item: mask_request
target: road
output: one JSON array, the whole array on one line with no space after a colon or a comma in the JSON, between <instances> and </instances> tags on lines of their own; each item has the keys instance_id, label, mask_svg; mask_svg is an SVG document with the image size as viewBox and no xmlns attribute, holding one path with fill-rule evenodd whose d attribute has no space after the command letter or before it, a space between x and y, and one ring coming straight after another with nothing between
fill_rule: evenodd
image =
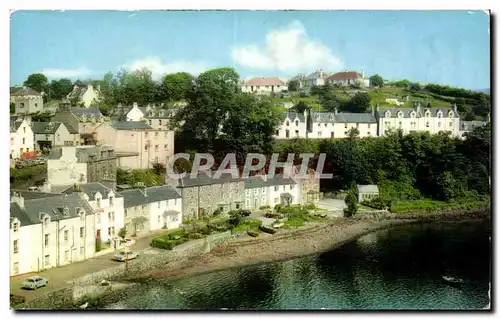
<instances>
[{"instance_id":1,"label":"road","mask_svg":"<svg viewBox=\"0 0 500 319\"><path fill-rule=\"evenodd\" d=\"M28 301L53 291L61 289L68 286L68 281L88 274L117 266L119 262L111 260L115 252L110 252L109 254L103 255L60 267L47 269L40 272L17 276L10 279L10 288L11 294L23 296ZM153 237L167 233L167 230L161 230L151 233L147 236L137 239L135 244L130 248L134 251L140 254L139 258L147 258L147 254L157 254L158 250L149 246ZM49 284L45 287L36 290L27 290L21 289L22 282L27 278L34 275L39 275L49 279ZM130 263L134 263L133 259Z\"/></svg>"}]
</instances>

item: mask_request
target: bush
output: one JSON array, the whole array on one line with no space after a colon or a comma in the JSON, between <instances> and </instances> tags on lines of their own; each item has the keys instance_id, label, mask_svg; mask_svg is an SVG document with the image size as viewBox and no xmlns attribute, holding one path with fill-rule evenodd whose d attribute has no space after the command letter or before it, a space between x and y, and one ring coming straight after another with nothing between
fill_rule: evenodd
<instances>
[{"instance_id":1,"label":"bush","mask_svg":"<svg viewBox=\"0 0 500 319\"><path fill-rule=\"evenodd\" d=\"M315 204L313 203L308 203L304 205L303 208L306 209L315 209L317 208Z\"/></svg>"},{"instance_id":2,"label":"bush","mask_svg":"<svg viewBox=\"0 0 500 319\"><path fill-rule=\"evenodd\" d=\"M284 206L281 204L276 204L274 207L274 211L278 213L281 212L281 211Z\"/></svg>"},{"instance_id":3,"label":"bush","mask_svg":"<svg viewBox=\"0 0 500 319\"><path fill-rule=\"evenodd\" d=\"M272 207L269 205L262 205L264 206L260 206L259 209L264 210L265 209L269 209Z\"/></svg>"},{"instance_id":4,"label":"bush","mask_svg":"<svg viewBox=\"0 0 500 319\"><path fill-rule=\"evenodd\" d=\"M213 232L212 231L211 227L208 226L206 227L201 230L201 234L205 235L209 235Z\"/></svg>"},{"instance_id":5,"label":"bush","mask_svg":"<svg viewBox=\"0 0 500 319\"><path fill-rule=\"evenodd\" d=\"M271 234L275 234L276 233L276 229L274 229L270 227L260 226L259 229L264 232Z\"/></svg>"},{"instance_id":6,"label":"bush","mask_svg":"<svg viewBox=\"0 0 500 319\"><path fill-rule=\"evenodd\" d=\"M189 239L200 239L204 237L202 233L200 233L194 232L196 233L191 233L188 235Z\"/></svg>"},{"instance_id":7,"label":"bush","mask_svg":"<svg viewBox=\"0 0 500 319\"><path fill-rule=\"evenodd\" d=\"M262 221L260 220L247 220L232 228L232 232L235 233L236 233L247 230L255 229L259 228L262 224Z\"/></svg>"},{"instance_id":8,"label":"bush","mask_svg":"<svg viewBox=\"0 0 500 319\"><path fill-rule=\"evenodd\" d=\"M271 212L267 212L265 215L265 217L270 218L277 218L275 219L279 218L280 214L279 213Z\"/></svg>"},{"instance_id":9,"label":"bush","mask_svg":"<svg viewBox=\"0 0 500 319\"><path fill-rule=\"evenodd\" d=\"M152 239L151 246L157 248L170 250L174 247L188 241L188 238L181 238L173 240L169 240L164 237L166 236L160 236Z\"/></svg>"},{"instance_id":10,"label":"bush","mask_svg":"<svg viewBox=\"0 0 500 319\"><path fill-rule=\"evenodd\" d=\"M212 215L214 216L217 216L221 214L222 213L222 209L220 208L218 208L215 210L214 211Z\"/></svg>"},{"instance_id":11,"label":"bush","mask_svg":"<svg viewBox=\"0 0 500 319\"><path fill-rule=\"evenodd\" d=\"M387 209L390 210L392 204L392 200L384 199L382 199L378 197L377 197L369 201L363 201L362 204L369 207L376 209L383 210Z\"/></svg>"},{"instance_id":12,"label":"bush","mask_svg":"<svg viewBox=\"0 0 500 319\"><path fill-rule=\"evenodd\" d=\"M240 224L242 220L242 216L238 214L236 214L232 216L228 221L231 227L235 227L239 225Z\"/></svg>"},{"instance_id":13,"label":"bush","mask_svg":"<svg viewBox=\"0 0 500 319\"><path fill-rule=\"evenodd\" d=\"M247 234L252 237L257 237L259 236L259 232L254 231L250 230L246 232L248 233Z\"/></svg>"}]
</instances>

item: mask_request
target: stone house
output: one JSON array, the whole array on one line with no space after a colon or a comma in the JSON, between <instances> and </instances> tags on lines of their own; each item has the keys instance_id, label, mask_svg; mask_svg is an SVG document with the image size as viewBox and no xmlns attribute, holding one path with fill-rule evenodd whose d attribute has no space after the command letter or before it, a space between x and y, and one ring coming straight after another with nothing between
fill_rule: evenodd
<instances>
[{"instance_id":1,"label":"stone house","mask_svg":"<svg viewBox=\"0 0 500 319\"><path fill-rule=\"evenodd\" d=\"M95 254L95 239L96 233L94 212L87 202L78 195L70 195L37 193L38 197L24 198L24 193L15 191L12 195L10 203L10 234L9 238L10 254L9 262L10 274L12 276L41 271L48 268L57 267L84 260L91 257Z\"/></svg>"},{"instance_id":2,"label":"stone house","mask_svg":"<svg viewBox=\"0 0 500 319\"><path fill-rule=\"evenodd\" d=\"M87 108L98 103L102 98L102 94L100 90L100 86L94 87L91 83L85 84L79 81L77 81L74 86L72 91L66 96L66 100L76 104L77 105L81 105Z\"/></svg>"},{"instance_id":3,"label":"stone house","mask_svg":"<svg viewBox=\"0 0 500 319\"><path fill-rule=\"evenodd\" d=\"M32 114L36 113L43 112L43 98L42 94L31 88L25 86L23 87L15 88L11 88L10 98L10 102L15 104L15 115L23 115Z\"/></svg>"},{"instance_id":4,"label":"stone house","mask_svg":"<svg viewBox=\"0 0 500 319\"><path fill-rule=\"evenodd\" d=\"M357 188L357 192L358 202L361 203L361 202L366 200L368 201L373 199L379 196L379 189L377 185L359 185L358 183Z\"/></svg>"},{"instance_id":5,"label":"stone house","mask_svg":"<svg viewBox=\"0 0 500 319\"><path fill-rule=\"evenodd\" d=\"M176 180L170 179L166 176L166 183L178 189L182 197L182 208L183 218L191 219L213 214L214 210L221 210L222 213L228 213L229 211L243 208L245 197L245 182L239 178L235 178L230 174L225 173L216 179L213 172L200 172L196 178L191 178L189 173L183 178Z\"/></svg>"},{"instance_id":6,"label":"stone house","mask_svg":"<svg viewBox=\"0 0 500 319\"><path fill-rule=\"evenodd\" d=\"M378 136L384 136L388 131L402 130L403 134L407 134L413 132L428 132L431 134L435 134L439 132L449 132L454 137L459 137L460 126L460 118L455 104L452 109L448 107L434 108L421 107L419 102L412 108L386 108L382 109L377 106L375 114L378 124Z\"/></svg>"},{"instance_id":7,"label":"stone house","mask_svg":"<svg viewBox=\"0 0 500 319\"><path fill-rule=\"evenodd\" d=\"M31 122L29 117L24 118L22 117L11 117L10 122L10 159L17 159L22 158L25 153L34 151L35 147L34 139L34 135L30 124Z\"/></svg>"},{"instance_id":8,"label":"stone house","mask_svg":"<svg viewBox=\"0 0 500 319\"><path fill-rule=\"evenodd\" d=\"M122 191L118 193L124 198L124 224L128 234L140 237L146 235L152 231L162 229L177 229L182 223L182 197L176 189L167 185L139 188Z\"/></svg>"},{"instance_id":9,"label":"stone house","mask_svg":"<svg viewBox=\"0 0 500 319\"><path fill-rule=\"evenodd\" d=\"M301 204L305 204L310 203L317 204L321 197L319 173L317 175L315 170L309 167L307 173L303 178L295 178L300 187ZM300 170L300 167L297 167L296 171Z\"/></svg>"},{"instance_id":10,"label":"stone house","mask_svg":"<svg viewBox=\"0 0 500 319\"><path fill-rule=\"evenodd\" d=\"M95 138L99 143L113 146L117 154L119 155L118 162L119 167L131 169L139 169L152 168L155 163L160 163L166 166L170 158L174 153L174 131L154 129L144 122L120 121L112 121L111 123L107 122L100 124L95 130Z\"/></svg>"},{"instance_id":11,"label":"stone house","mask_svg":"<svg viewBox=\"0 0 500 319\"><path fill-rule=\"evenodd\" d=\"M47 164L47 181L49 185L54 186L81 184L96 182L103 180L116 180L116 156L112 147L108 146L83 146L69 147L57 147L52 149L48 157Z\"/></svg>"},{"instance_id":12,"label":"stone house","mask_svg":"<svg viewBox=\"0 0 500 319\"><path fill-rule=\"evenodd\" d=\"M61 122L65 124L67 128L79 133L79 137L76 141L76 145L92 145L96 143L94 129L106 120L98 108L91 107L87 108L70 107L68 104L61 104L52 121L57 122Z\"/></svg>"},{"instance_id":13,"label":"stone house","mask_svg":"<svg viewBox=\"0 0 500 319\"><path fill-rule=\"evenodd\" d=\"M35 148L39 150L46 149L44 148L50 149L57 146L73 146L76 144L76 140L79 137L77 132L70 127L66 127L65 123L57 122L32 122L31 126L34 136Z\"/></svg>"},{"instance_id":14,"label":"stone house","mask_svg":"<svg viewBox=\"0 0 500 319\"><path fill-rule=\"evenodd\" d=\"M318 70L314 72L305 77L304 82L304 87L309 89L316 86L324 86L326 82L325 81L328 77L331 74L321 71L323 70Z\"/></svg>"}]
</instances>

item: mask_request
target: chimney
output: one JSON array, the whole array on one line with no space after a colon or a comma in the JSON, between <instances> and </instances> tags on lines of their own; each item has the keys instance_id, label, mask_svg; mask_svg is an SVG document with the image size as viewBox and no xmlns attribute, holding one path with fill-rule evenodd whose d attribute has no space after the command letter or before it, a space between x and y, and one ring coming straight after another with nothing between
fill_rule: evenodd
<instances>
[{"instance_id":1,"label":"chimney","mask_svg":"<svg viewBox=\"0 0 500 319\"><path fill-rule=\"evenodd\" d=\"M133 108L138 108L138 103L136 102L133 103Z\"/></svg>"},{"instance_id":2,"label":"chimney","mask_svg":"<svg viewBox=\"0 0 500 319\"><path fill-rule=\"evenodd\" d=\"M144 187L143 186L142 191L145 197L147 197L148 196L147 191L147 187Z\"/></svg>"},{"instance_id":3,"label":"chimney","mask_svg":"<svg viewBox=\"0 0 500 319\"><path fill-rule=\"evenodd\" d=\"M334 111L335 117L338 113L338 109L336 108L334 108Z\"/></svg>"},{"instance_id":4,"label":"chimney","mask_svg":"<svg viewBox=\"0 0 500 319\"><path fill-rule=\"evenodd\" d=\"M12 197L11 198L11 202L16 203L17 203L20 208L23 209L25 208L24 201L24 197L20 196L22 195L18 193L14 193Z\"/></svg>"},{"instance_id":5,"label":"chimney","mask_svg":"<svg viewBox=\"0 0 500 319\"><path fill-rule=\"evenodd\" d=\"M371 112L372 116L375 116L375 107L373 106L371 106Z\"/></svg>"},{"instance_id":6,"label":"chimney","mask_svg":"<svg viewBox=\"0 0 500 319\"><path fill-rule=\"evenodd\" d=\"M455 103L454 102L453 109L456 115L458 115L457 104Z\"/></svg>"},{"instance_id":7,"label":"chimney","mask_svg":"<svg viewBox=\"0 0 500 319\"><path fill-rule=\"evenodd\" d=\"M421 114L421 107L420 103L417 103L416 108L416 112L417 114Z\"/></svg>"}]
</instances>

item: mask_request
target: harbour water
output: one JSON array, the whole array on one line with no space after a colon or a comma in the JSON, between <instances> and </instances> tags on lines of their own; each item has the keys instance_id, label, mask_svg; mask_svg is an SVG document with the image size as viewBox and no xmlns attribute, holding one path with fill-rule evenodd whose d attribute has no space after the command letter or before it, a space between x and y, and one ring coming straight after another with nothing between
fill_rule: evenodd
<instances>
[{"instance_id":1,"label":"harbour water","mask_svg":"<svg viewBox=\"0 0 500 319\"><path fill-rule=\"evenodd\" d=\"M105 308L110 309L265 309L269 310L286 309L388 310L447 309L482 309L489 304L489 291L491 256L490 227L484 222L450 223L439 222L430 224L412 224L379 231L363 236L329 252L283 261L250 266L177 279L163 279L141 286ZM442 281L443 274L464 279L462 287L453 287Z\"/></svg>"}]
</instances>

